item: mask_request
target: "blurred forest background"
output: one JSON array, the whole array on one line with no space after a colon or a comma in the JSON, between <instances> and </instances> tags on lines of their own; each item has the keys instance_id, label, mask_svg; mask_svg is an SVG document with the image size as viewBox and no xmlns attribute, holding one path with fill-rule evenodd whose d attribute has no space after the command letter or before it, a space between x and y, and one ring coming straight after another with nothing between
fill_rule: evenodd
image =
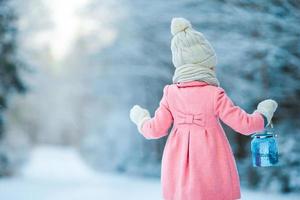
<instances>
[{"instance_id":1,"label":"blurred forest background","mask_svg":"<svg viewBox=\"0 0 300 200\"><path fill-rule=\"evenodd\" d=\"M249 137L243 136L226 127L226 131L235 154L243 187L284 192L300 192L300 13L300 0L271 0L267 1L255 0L164 0L63 0L0 0L0 178L17 175L19 170L30 157L30 150L37 145L71 146L77 149L84 160L95 169L100 171L119 172L137 176L159 177L161 156L166 138L154 141L144 139L129 120L128 113L132 105L139 104L149 109L153 115L162 95L163 85L170 84L174 68L171 62L170 39L170 22L173 17L181 16L190 20L196 29L204 33L216 50L218 57L217 74L222 86L237 105L252 113L258 102L267 98L272 98L279 102L279 107L273 121L279 136L280 166L272 168L252 168L251 163Z\"/></svg>"}]
</instances>

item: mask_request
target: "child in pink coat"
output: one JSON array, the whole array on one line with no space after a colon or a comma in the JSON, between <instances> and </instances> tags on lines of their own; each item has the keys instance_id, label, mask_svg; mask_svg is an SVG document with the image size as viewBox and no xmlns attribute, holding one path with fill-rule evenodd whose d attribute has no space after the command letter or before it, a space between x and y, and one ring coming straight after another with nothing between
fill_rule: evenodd
<instances>
[{"instance_id":1,"label":"child in pink coat","mask_svg":"<svg viewBox=\"0 0 300 200\"><path fill-rule=\"evenodd\" d=\"M181 18L173 18L171 26L171 31L173 35L171 46L173 63L176 69L173 79L173 84L165 86L159 108L155 111L155 115L152 119L148 111L136 105L131 109L130 118L137 126L139 131L148 139L156 139L167 135L169 127L174 124L170 133L163 153L161 175L163 196L164 200L232 200L240 198L240 186L238 173L231 148L219 120L221 120L238 132L245 135L249 135L255 132L263 130L265 126L269 124L278 104L272 100L265 100L259 104L256 111L250 114L234 104L219 85L214 69L216 65L216 55L212 47L202 34L194 30L188 20Z\"/></svg>"}]
</instances>

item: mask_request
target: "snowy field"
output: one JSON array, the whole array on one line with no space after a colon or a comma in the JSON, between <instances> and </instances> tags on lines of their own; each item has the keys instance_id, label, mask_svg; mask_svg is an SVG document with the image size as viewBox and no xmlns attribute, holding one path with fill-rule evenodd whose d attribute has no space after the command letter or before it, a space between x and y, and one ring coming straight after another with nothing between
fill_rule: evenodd
<instances>
[{"instance_id":1,"label":"snowy field","mask_svg":"<svg viewBox=\"0 0 300 200\"><path fill-rule=\"evenodd\" d=\"M0 199L3 200L88 200L118 200L122 199L135 200L160 200L160 182L156 179L131 177L123 175L98 173L89 168L81 159L78 153L74 149L70 148L44 146L33 149L30 161L27 164L21 171L20 176L7 179L0 179ZM282 200L286 199L293 200L299 199L298 195L283 195L271 193L254 192L247 190L242 190L242 199L249 200L263 200L267 199L274 200Z\"/></svg>"}]
</instances>

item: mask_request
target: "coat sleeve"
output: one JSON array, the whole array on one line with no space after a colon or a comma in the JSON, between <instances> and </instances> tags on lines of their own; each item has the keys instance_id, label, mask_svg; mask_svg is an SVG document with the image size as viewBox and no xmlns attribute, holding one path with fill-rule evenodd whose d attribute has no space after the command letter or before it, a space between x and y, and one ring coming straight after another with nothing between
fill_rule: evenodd
<instances>
[{"instance_id":1,"label":"coat sleeve","mask_svg":"<svg viewBox=\"0 0 300 200\"><path fill-rule=\"evenodd\" d=\"M244 135L249 135L255 132L260 131L264 129L264 119L263 115L257 112L253 112L252 114L249 114L239 107L235 105L234 104L222 88L218 88L217 93L215 97L215 111L217 116L226 124L236 131Z\"/></svg>"},{"instance_id":2,"label":"coat sleeve","mask_svg":"<svg viewBox=\"0 0 300 200\"><path fill-rule=\"evenodd\" d=\"M167 98L168 86L165 86L162 99L161 98L160 104L155 113L154 117L144 122L141 129L142 133L146 139L156 139L167 135L168 134L168 130L172 124L173 121L173 117L169 109Z\"/></svg>"}]
</instances>

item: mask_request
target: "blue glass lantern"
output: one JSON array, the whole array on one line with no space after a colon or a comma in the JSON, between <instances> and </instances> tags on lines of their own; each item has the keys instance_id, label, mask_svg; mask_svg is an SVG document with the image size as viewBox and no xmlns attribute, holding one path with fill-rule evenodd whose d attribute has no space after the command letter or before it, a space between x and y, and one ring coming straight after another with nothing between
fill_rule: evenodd
<instances>
[{"instance_id":1,"label":"blue glass lantern","mask_svg":"<svg viewBox=\"0 0 300 200\"><path fill-rule=\"evenodd\" d=\"M252 162L254 167L266 167L275 166L278 162L278 149L277 138L276 140L277 135L275 133L272 124L270 128L266 128L263 132L252 135L251 147L252 157Z\"/></svg>"}]
</instances>

